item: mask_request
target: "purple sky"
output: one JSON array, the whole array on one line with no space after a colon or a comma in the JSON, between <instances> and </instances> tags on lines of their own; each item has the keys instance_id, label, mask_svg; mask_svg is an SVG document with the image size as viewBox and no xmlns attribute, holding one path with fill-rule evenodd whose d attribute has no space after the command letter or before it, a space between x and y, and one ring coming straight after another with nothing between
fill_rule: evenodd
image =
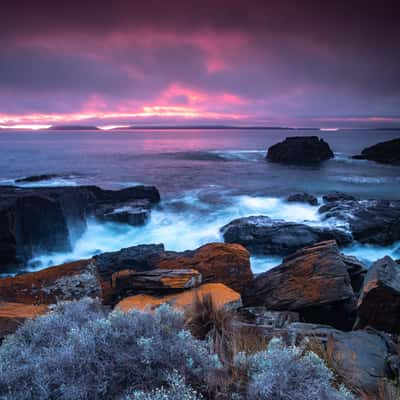
<instances>
[{"instance_id":1,"label":"purple sky","mask_svg":"<svg viewBox=\"0 0 400 400\"><path fill-rule=\"evenodd\" d=\"M332 127L400 126L400 9L395 1L268 1L205 0L201 1L120 1L78 1L2 0L0 16L0 126L79 124L93 124L103 126L145 124L210 124L315 126Z\"/></svg>"}]
</instances>

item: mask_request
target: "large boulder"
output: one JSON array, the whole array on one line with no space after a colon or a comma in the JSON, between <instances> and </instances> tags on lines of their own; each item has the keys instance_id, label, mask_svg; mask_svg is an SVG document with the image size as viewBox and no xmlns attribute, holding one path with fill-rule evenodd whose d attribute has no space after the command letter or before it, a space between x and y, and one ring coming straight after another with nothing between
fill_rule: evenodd
<instances>
[{"instance_id":1,"label":"large boulder","mask_svg":"<svg viewBox=\"0 0 400 400\"><path fill-rule=\"evenodd\" d=\"M183 311L192 306L197 299L201 299L206 296L210 296L213 303L217 309L222 308L226 308L231 309L241 307L241 298L240 294L233 290L222 284L211 284L205 284L196 289L185 291L178 294L174 294L163 296L154 296L142 294L125 298L116 305L116 308L122 311L127 312L131 310L153 310L163 304L167 304L175 308Z\"/></svg>"},{"instance_id":2,"label":"large boulder","mask_svg":"<svg viewBox=\"0 0 400 400\"><path fill-rule=\"evenodd\" d=\"M386 256L373 264L368 271L364 283L358 303L358 317L356 325L358 329L368 326L385 331L400 334L400 265L390 258Z\"/></svg>"},{"instance_id":3,"label":"large boulder","mask_svg":"<svg viewBox=\"0 0 400 400\"><path fill-rule=\"evenodd\" d=\"M384 246L392 244L400 239L400 201L376 200L363 200L359 201L351 200L345 201L336 201L325 204L319 208L319 212L325 220L333 219L341 221L347 225L352 233L354 239L362 243L369 243Z\"/></svg>"},{"instance_id":4,"label":"large boulder","mask_svg":"<svg viewBox=\"0 0 400 400\"><path fill-rule=\"evenodd\" d=\"M18 188L4 185L0 190L0 268L5 271L27 262L33 255L44 252L66 251L70 250L74 240L80 236L86 228L86 219L91 216L101 216L102 210L105 215L104 219L108 219L107 215L116 210L113 216L117 218L122 216L119 210L125 206L130 207L140 201L147 203L147 209L161 199L158 191L155 187L139 186L116 191L103 190L95 186ZM124 215L128 223L144 222L147 217L140 214L138 208L131 208L135 218Z\"/></svg>"},{"instance_id":5,"label":"large boulder","mask_svg":"<svg viewBox=\"0 0 400 400\"><path fill-rule=\"evenodd\" d=\"M354 159L358 159L369 160L375 161L379 163L388 164L400 165L400 137L395 139L379 143L367 148L363 149L361 155L352 156Z\"/></svg>"},{"instance_id":6,"label":"large boulder","mask_svg":"<svg viewBox=\"0 0 400 400\"><path fill-rule=\"evenodd\" d=\"M225 242L242 244L245 247L253 254L268 255L287 255L301 248L326 240L336 240L339 245L345 245L351 243L352 239L351 235L345 231L323 227L315 227L299 223L276 220L271 219L265 216L252 216L250 217L240 218L232 221L221 229Z\"/></svg>"},{"instance_id":7,"label":"large boulder","mask_svg":"<svg viewBox=\"0 0 400 400\"><path fill-rule=\"evenodd\" d=\"M370 398L378 398L379 387L383 379L394 377L390 375L388 360L392 354L392 350L388 340L377 332L360 330L351 332L334 332L328 337L327 352L329 363L334 370L347 386L360 394L371 396Z\"/></svg>"},{"instance_id":8,"label":"large boulder","mask_svg":"<svg viewBox=\"0 0 400 400\"><path fill-rule=\"evenodd\" d=\"M287 137L284 141L271 146L268 150L266 158L270 161L279 163L305 165L318 163L324 160L332 159L334 155L328 144L324 140L319 138L316 136L305 136L303 137Z\"/></svg>"},{"instance_id":9,"label":"large boulder","mask_svg":"<svg viewBox=\"0 0 400 400\"><path fill-rule=\"evenodd\" d=\"M282 310L297 311L306 321L331 325L341 329L350 329L354 323L356 300L348 269L334 241L327 241L300 250L285 258L281 265L259 275L254 279L252 287L243 294L244 305L251 305L265 306L270 310Z\"/></svg>"},{"instance_id":10,"label":"large boulder","mask_svg":"<svg viewBox=\"0 0 400 400\"><path fill-rule=\"evenodd\" d=\"M236 291L241 292L251 285L253 277L250 265L250 256L247 250L242 246L238 244L211 243L192 251L178 252L167 252L156 264L156 268L167 269L195 269L201 273L203 282L222 283Z\"/></svg>"}]
</instances>

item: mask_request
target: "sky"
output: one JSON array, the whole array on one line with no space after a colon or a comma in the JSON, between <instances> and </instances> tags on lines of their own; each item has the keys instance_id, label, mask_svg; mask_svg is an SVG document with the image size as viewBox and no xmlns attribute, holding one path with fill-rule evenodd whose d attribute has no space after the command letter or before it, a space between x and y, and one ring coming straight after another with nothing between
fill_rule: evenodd
<instances>
[{"instance_id":1,"label":"sky","mask_svg":"<svg viewBox=\"0 0 400 400\"><path fill-rule=\"evenodd\" d=\"M400 127L400 8L396 1L387 0L375 1L312 1L255 1L221 0L183 1L167 0L125 1L83 0L77 1L1 0L0 25L0 127L41 127L67 124L94 125L106 128L128 125L189 125L206 124L334 127Z\"/></svg>"}]
</instances>

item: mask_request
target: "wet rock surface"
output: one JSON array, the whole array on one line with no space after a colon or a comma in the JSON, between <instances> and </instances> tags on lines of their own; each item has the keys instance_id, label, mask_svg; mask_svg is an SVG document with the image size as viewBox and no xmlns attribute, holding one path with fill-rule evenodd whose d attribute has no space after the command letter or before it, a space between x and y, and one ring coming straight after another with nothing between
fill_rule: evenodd
<instances>
[{"instance_id":1,"label":"wet rock surface","mask_svg":"<svg viewBox=\"0 0 400 400\"><path fill-rule=\"evenodd\" d=\"M231 243L239 243L246 247L252 254L271 255L287 255L303 247L327 240L336 240L339 245L345 245L351 243L353 237L347 232L342 230L323 227L315 227L303 224L271 219L265 216L253 216L234 220L220 229L226 242Z\"/></svg>"},{"instance_id":2,"label":"wet rock surface","mask_svg":"<svg viewBox=\"0 0 400 400\"><path fill-rule=\"evenodd\" d=\"M319 138L316 136L306 136L302 137L287 137L284 141L269 147L266 157L268 161L279 163L303 165L319 163L319 162L333 158L334 155L328 144L324 140Z\"/></svg>"},{"instance_id":3,"label":"wet rock surface","mask_svg":"<svg viewBox=\"0 0 400 400\"><path fill-rule=\"evenodd\" d=\"M319 212L325 220L334 219L346 223L355 240L364 243L369 243L384 246L392 244L396 241L400 240L400 201L376 200L362 200L360 201L350 200L344 201L335 201L324 205L319 208Z\"/></svg>"},{"instance_id":4,"label":"wet rock surface","mask_svg":"<svg viewBox=\"0 0 400 400\"><path fill-rule=\"evenodd\" d=\"M353 156L354 159L371 160L379 163L388 164L400 165L400 138L399 138L379 143L364 149L360 155Z\"/></svg>"},{"instance_id":5,"label":"wet rock surface","mask_svg":"<svg viewBox=\"0 0 400 400\"><path fill-rule=\"evenodd\" d=\"M302 192L304 193L294 193L288 196L286 200L289 202L295 202L306 203L312 205L318 205L318 199L314 196L310 194L306 193Z\"/></svg>"},{"instance_id":6,"label":"wet rock surface","mask_svg":"<svg viewBox=\"0 0 400 400\"><path fill-rule=\"evenodd\" d=\"M22 188L7 186L2 186L0 192L0 267L3 271L12 269L23 263L27 262L33 255L42 252L71 251L72 237L80 237L86 228L86 221L88 217L101 214L101 210L120 207L125 203L130 204L139 200L147 202L149 208L160 200L158 190L154 187L138 186L117 191L103 190L95 186ZM145 221L147 217L143 215L143 209L140 213L136 212L135 218ZM124 218L129 221L129 215Z\"/></svg>"}]
</instances>

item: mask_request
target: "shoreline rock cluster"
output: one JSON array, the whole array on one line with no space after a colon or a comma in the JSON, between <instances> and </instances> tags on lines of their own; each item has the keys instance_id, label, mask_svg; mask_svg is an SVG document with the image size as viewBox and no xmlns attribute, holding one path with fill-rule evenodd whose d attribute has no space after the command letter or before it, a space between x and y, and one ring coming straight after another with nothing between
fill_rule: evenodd
<instances>
[{"instance_id":1,"label":"shoreline rock cluster","mask_svg":"<svg viewBox=\"0 0 400 400\"><path fill-rule=\"evenodd\" d=\"M210 296L218 308L228 308L238 315L235 329L238 334L242 331L267 338L281 337L289 344L299 343L305 339L314 341L324 349L335 369L349 386L373 394L377 392L380 379L394 379L399 372L400 356L397 349L400 331L400 265L389 257L377 261L368 270L356 258L343 255L333 239L300 249L284 258L282 264L256 276L251 273L249 253L241 244L214 243L205 245L193 251L179 252L166 251L161 244L135 246L115 252L101 254L90 259L73 262L18 276L0 279L0 337L13 333L22 322L51 310L54 304L62 300L77 300L87 297L98 298L107 306L126 312L133 309L150 311L165 303L184 311L199 297Z\"/></svg>"},{"instance_id":2,"label":"shoreline rock cluster","mask_svg":"<svg viewBox=\"0 0 400 400\"><path fill-rule=\"evenodd\" d=\"M261 336L267 340L278 336L291 345L307 340L322 348L336 374L355 392L376 396L382 379L400 381L400 264L388 256L376 261L368 270L357 258L342 254L340 248L354 242L386 246L400 240L400 201L374 200L360 200L342 193L324 195L322 205L315 196L305 193L296 193L287 198L287 202L302 202L318 207L323 222L339 221L344 229L331 228L329 224L317 226L272 219L264 215L236 219L220 229L226 243L210 243L193 250L178 252L166 250L163 244L138 245L30 273L0 279L0 340L13 332L25 321L48 312L60 301L80 300L87 297L99 299L105 306L126 312L133 309L151 311L165 303L184 311L199 298L210 296L217 308L227 308L235 314L235 332ZM70 249L72 240L83 233L88 218L138 225L145 223L152 209L161 199L156 187L138 186L117 191L104 190L94 186L47 188L21 188L5 186L0 188L0 272L8 271L26 261L37 251L64 251ZM275 162L307 164L333 158L328 144L316 137L308 138L290 138L270 149L268 159ZM250 255L283 255L282 264L256 276L251 272ZM45 178L39 176L27 179L32 182Z\"/></svg>"},{"instance_id":3,"label":"shoreline rock cluster","mask_svg":"<svg viewBox=\"0 0 400 400\"><path fill-rule=\"evenodd\" d=\"M115 191L101 189L95 186L22 188L10 186L0 186L0 260L1 272L14 269L20 265L27 262L35 253L42 252L70 251L73 241L81 236L86 228L87 218L95 217L105 221L123 222L135 225L141 225L145 222L149 215L151 208L160 201L160 195L156 187L146 186L138 186Z\"/></svg>"}]
</instances>

